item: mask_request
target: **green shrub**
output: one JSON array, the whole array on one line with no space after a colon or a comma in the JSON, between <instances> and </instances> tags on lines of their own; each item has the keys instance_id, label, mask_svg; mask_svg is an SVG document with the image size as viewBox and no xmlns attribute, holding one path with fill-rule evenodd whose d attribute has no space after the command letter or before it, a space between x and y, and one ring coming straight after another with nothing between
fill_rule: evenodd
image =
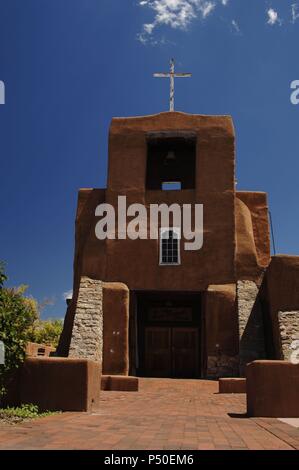
<instances>
[{"instance_id":1,"label":"green shrub","mask_svg":"<svg viewBox=\"0 0 299 470\"><path fill-rule=\"evenodd\" d=\"M63 326L63 321L60 319L55 319L41 320L39 319L34 322L33 328L30 334L30 341L37 343L48 345L56 348L58 344L60 336L62 332Z\"/></svg>"},{"instance_id":2,"label":"green shrub","mask_svg":"<svg viewBox=\"0 0 299 470\"><path fill-rule=\"evenodd\" d=\"M57 413L58 412L52 412L48 411L42 412L39 411L38 406L31 404L24 404L18 407L9 407L0 409L0 419L10 422L18 422L27 419L32 419L40 417L43 417Z\"/></svg>"},{"instance_id":3,"label":"green shrub","mask_svg":"<svg viewBox=\"0 0 299 470\"><path fill-rule=\"evenodd\" d=\"M38 317L38 307L37 303L34 299L23 296L27 286L22 286L18 288L6 288L2 286L6 279L4 272L3 264L0 263L0 340L4 341L5 349L5 364L0 366L0 398L5 392L5 383L7 379L7 375L17 369L24 360L25 356L25 348L33 328L34 324Z\"/></svg>"},{"instance_id":4,"label":"green shrub","mask_svg":"<svg viewBox=\"0 0 299 470\"><path fill-rule=\"evenodd\" d=\"M53 347L57 347L63 326L63 321L59 319L40 320L40 315L41 309L51 301L46 300L43 304L39 304L34 298L24 296L27 286L21 286L17 288L8 288L3 286L7 279L4 268L4 264L0 262L0 340L4 342L5 348L5 365L0 365L0 402L6 390L5 386L9 378L25 359L26 343L31 342L45 344Z\"/></svg>"}]
</instances>

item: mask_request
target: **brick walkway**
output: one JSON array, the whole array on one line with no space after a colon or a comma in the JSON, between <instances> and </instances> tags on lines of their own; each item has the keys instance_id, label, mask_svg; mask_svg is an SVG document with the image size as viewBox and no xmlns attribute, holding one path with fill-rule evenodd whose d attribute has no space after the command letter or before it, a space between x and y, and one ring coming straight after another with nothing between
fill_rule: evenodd
<instances>
[{"instance_id":1,"label":"brick walkway","mask_svg":"<svg viewBox=\"0 0 299 470\"><path fill-rule=\"evenodd\" d=\"M107 449L111 450L130 449L168 450L183 449L299 449L299 429L275 419L261 418L247 419L244 415L246 410L245 403L245 395L218 395L218 383L208 381L157 379L140 379L140 392L101 392L101 409L96 413L65 413L13 426L0 425L0 449Z\"/></svg>"}]
</instances>

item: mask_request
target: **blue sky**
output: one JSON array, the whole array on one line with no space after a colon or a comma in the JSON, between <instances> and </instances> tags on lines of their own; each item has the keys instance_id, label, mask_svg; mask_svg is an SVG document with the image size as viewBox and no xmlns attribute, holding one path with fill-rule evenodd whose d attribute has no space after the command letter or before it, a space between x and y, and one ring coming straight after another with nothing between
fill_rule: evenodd
<instances>
[{"instance_id":1,"label":"blue sky","mask_svg":"<svg viewBox=\"0 0 299 470\"><path fill-rule=\"evenodd\" d=\"M192 72L193 78L176 82L176 109L190 113L207 114L232 114L237 136L237 167L238 189L265 190L269 195L278 252L299 254L298 219L299 175L299 107L290 103L290 83L299 77L298 45L299 41L299 1L291 0L160 0L154 1L114 0L0 0L0 78L6 86L6 104L0 106L0 201L1 207L0 258L6 261L10 285L29 284L29 293L40 300L51 298L53 303L45 309L43 316L63 317L65 310L63 293L71 289L74 242L74 222L78 187L102 187L106 185L107 137L111 117L151 114L167 110L169 81L151 78L153 72L167 70L170 57L175 57L178 71Z\"/></svg>"}]
</instances>

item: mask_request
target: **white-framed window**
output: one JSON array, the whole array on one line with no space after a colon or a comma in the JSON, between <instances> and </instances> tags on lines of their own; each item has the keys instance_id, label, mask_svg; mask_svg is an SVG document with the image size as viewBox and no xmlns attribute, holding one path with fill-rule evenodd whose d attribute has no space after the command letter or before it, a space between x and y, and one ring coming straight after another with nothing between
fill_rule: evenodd
<instances>
[{"instance_id":1,"label":"white-framed window","mask_svg":"<svg viewBox=\"0 0 299 470\"><path fill-rule=\"evenodd\" d=\"M181 263L180 256L180 244L181 232L180 228L175 227L167 228L160 228L160 248L159 265L178 265Z\"/></svg>"}]
</instances>

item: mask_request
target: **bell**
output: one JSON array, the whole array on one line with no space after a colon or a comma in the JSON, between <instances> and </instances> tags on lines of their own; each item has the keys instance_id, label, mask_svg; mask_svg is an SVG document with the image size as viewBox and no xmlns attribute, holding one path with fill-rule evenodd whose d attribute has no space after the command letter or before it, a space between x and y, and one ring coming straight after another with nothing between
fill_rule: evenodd
<instances>
[{"instance_id":1,"label":"bell","mask_svg":"<svg viewBox=\"0 0 299 470\"><path fill-rule=\"evenodd\" d=\"M168 151L168 152L164 159L164 165L167 165L172 163L175 159L176 158L175 155L174 151Z\"/></svg>"},{"instance_id":2,"label":"bell","mask_svg":"<svg viewBox=\"0 0 299 470\"><path fill-rule=\"evenodd\" d=\"M174 160L175 160L176 156L175 158L175 155L174 151L168 151L168 152L165 158L167 161Z\"/></svg>"}]
</instances>

